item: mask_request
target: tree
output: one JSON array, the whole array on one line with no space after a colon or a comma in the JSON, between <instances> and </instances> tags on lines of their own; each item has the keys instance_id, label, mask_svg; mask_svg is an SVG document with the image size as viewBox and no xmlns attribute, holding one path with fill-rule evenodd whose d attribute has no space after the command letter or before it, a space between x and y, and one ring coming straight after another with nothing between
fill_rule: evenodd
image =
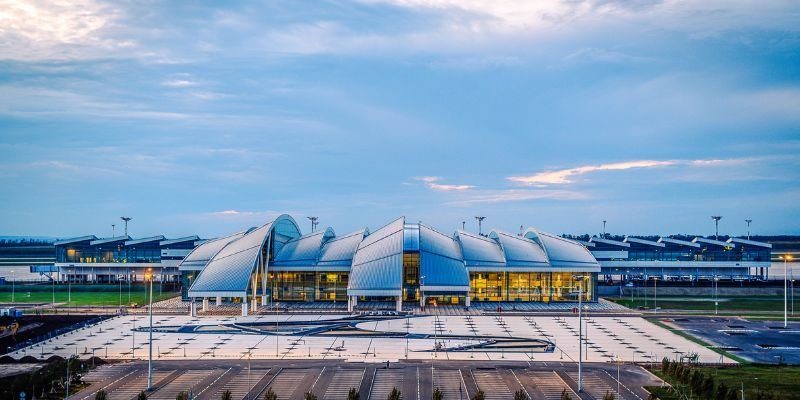
<instances>
[{"instance_id":1,"label":"tree","mask_svg":"<svg viewBox=\"0 0 800 400\"><path fill-rule=\"evenodd\" d=\"M304 395L304 400L318 400L317 396L312 392L306 392Z\"/></svg>"},{"instance_id":2,"label":"tree","mask_svg":"<svg viewBox=\"0 0 800 400\"><path fill-rule=\"evenodd\" d=\"M560 400L572 400L571 396L570 396L566 390L567 389L563 389L561 395Z\"/></svg>"},{"instance_id":3,"label":"tree","mask_svg":"<svg viewBox=\"0 0 800 400\"><path fill-rule=\"evenodd\" d=\"M101 389L97 392L96 393L94 399L97 400L106 400L107 395L105 391Z\"/></svg>"},{"instance_id":4,"label":"tree","mask_svg":"<svg viewBox=\"0 0 800 400\"><path fill-rule=\"evenodd\" d=\"M603 395L603 400L615 400L615 396L611 393L608 391L607 390L604 396Z\"/></svg>"},{"instance_id":5,"label":"tree","mask_svg":"<svg viewBox=\"0 0 800 400\"><path fill-rule=\"evenodd\" d=\"M360 396L356 388L350 388L350 391L349 389L347 400L360 400Z\"/></svg>"},{"instance_id":6,"label":"tree","mask_svg":"<svg viewBox=\"0 0 800 400\"><path fill-rule=\"evenodd\" d=\"M230 390L226 390L222 393L221 398L221 400L232 400L232 394Z\"/></svg>"},{"instance_id":7,"label":"tree","mask_svg":"<svg viewBox=\"0 0 800 400\"><path fill-rule=\"evenodd\" d=\"M703 397L710 398L712 397L714 389L714 383L713 379L710 375L706 374L704 374L702 386L702 390L701 392Z\"/></svg>"},{"instance_id":8,"label":"tree","mask_svg":"<svg viewBox=\"0 0 800 400\"><path fill-rule=\"evenodd\" d=\"M391 392L390 393L387 398L387 400L400 400L401 398L401 392L395 387L393 387ZM438 399L441 400L441 398Z\"/></svg>"},{"instance_id":9,"label":"tree","mask_svg":"<svg viewBox=\"0 0 800 400\"><path fill-rule=\"evenodd\" d=\"M432 399L435 400L443 400L443 394L440 390L439 388L435 388L432 394Z\"/></svg>"},{"instance_id":10,"label":"tree","mask_svg":"<svg viewBox=\"0 0 800 400\"><path fill-rule=\"evenodd\" d=\"M137 399L138 400L147 400L147 395L145 391L142 391L138 394Z\"/></svg>"},{"instance_id":11,"label":"tree","mask_svg":"<svg viewBox=\"0 0 800 400\"><path fill-rule=\"evenodd\" d=\"M485 393L481 390L479 389L474 396L473 396L471 400L485 400Z\"/></svg>"},{"instance_id":12,"label":"tree","mask_svg":"<svg viewBox=\"0 0 800 400\"><path fill-rule=\"evenodd\" d=\"M729 389L728 391L726 400L738 400L738 393L739 391L735 389Z\"/></svg>"},{"instance_id":13,"label":"tree","mask_svg":"<svg viewBox=\"0 0 800 400\"><path fill-rule=\"evenodd\" d=\"M188 400L188 393L185 391L180 391L176 396L176 400Z\"/></svg>"},{"instance_id":14,"label":"tree","mask_svg":"<svg viewBox=\"0 0 800 400\"><path fill-rule=\"evenodd\" d=\"M665 356L662 360L662 372L665 372L669 370L670 362L668 358L666 357Z\"/></svg>"},{"instance_id":15,"label":"tree","mask_svg":"<svg viewBox=\"0 0 800 400\"><path fill-rule=\"evenodd\" d=\"M717 385L717 389L714 398L716 400L726 400L726 398L728 390L727 386L723 383L721 383Z\"/></svg>"},{"instance_id":16,"label":"tree","mask_svg":"<svg viewBox=\"0 0 800 400\"><path fill-rule=\"evenodd\" d=\"M270 387L264 396L264 400L278 400L278 398L276 394L274 392L271 387Z\"/></svg>"},{"instance_id":17,"label":"tree","mask_svg":"<svg viewBox=\"0 0 800 400\"><path fill-rule=\"evenodd\" d=\"M519 390L515 392L514 396L514 400L529 400L529 398L527 394L523 389L519 389Z\"/></svg>"}]
</instances>

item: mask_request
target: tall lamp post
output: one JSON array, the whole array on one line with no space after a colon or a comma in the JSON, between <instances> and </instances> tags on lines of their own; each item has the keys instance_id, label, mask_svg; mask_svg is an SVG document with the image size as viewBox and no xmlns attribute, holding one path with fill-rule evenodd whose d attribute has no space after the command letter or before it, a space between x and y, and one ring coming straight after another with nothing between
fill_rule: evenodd
<instances>
[{"instance_id":1,"label":"tall lamp post","mask_svg":"<svg viewBox=\"0 0 800 400\"><path fill-rule=\"evenodd\" d=\"M720 219L721 221L722 216L711 216L715 223L715 240L718 240L718 226Z\"/></svg>"},{"instance_id":2,"label":"tall lamp post","mask_svg":"<svg viewBox=\"0 0 800 400\"><path fill-rule=\"evenodd\" d=\"M9 272L13 275L11 276L12 280L12 294L11 303L13 304L15 301L15 281L13 278L14 270L12 270Z\"/></svg>"},{"instance_id":3,"label":"tall lamp post","mask_svg":"<svg viewBox=\"0 0 800 400\"><path fill-rule=\"evenodd\" d=\"M750 226L752 222L752 219L745 219L745 221L747 224L747 239L750 240Z\"/></svg>"},{"instance_id":4,"label":"tall lamp post","mask_svg":"<svg viewBox=\"0 0 800 400\"><path fill-rule=\"evenodd\" d=\"M153 386L152 381L152 348L153 350L152 343L153 315L152 307L153 291L153 273L151 268L148 268L147 272L145 276L150 282L149 295L149 348L148 371L148 380L147 389L148 391L152 390Z\"/></svg>"},{"instance_id":5,"label":"tall lamp post","mask_svg":"<svg viewBox=\"0 0 800 400\"><path fill-rule=\"evenodd\" d=\"M782 257L784 261L784 328L788 328L788 262L791 258L791 256L787 254Z\"/></svg>"},{"instance_id":6,"label":"tall lamp post","mask_svg":"<svg viewBox=\"0 0 800 400\"><path fill-rule=\"evenodd\" d=\"M582 392L582 380L583 342L582 315L582 283L585 278L584 276L574 276L574 278L578 283L579 292L578 297L579 302L578 306L579 328L579 341L578 345L579 349L578 380L578 393Z\"/></svg>"},{"instance_id":7,"label":"tall lamp post","mask_svg":"<svg viewBox=\"0 0 800 400\"><path fill-rule=\"evenodd\" d=\"M479 230L479 235L483 234L482 233L482 221L487 217L483 216L475 216L476 221L477 219Z\"/></svg>"}]
</instances>

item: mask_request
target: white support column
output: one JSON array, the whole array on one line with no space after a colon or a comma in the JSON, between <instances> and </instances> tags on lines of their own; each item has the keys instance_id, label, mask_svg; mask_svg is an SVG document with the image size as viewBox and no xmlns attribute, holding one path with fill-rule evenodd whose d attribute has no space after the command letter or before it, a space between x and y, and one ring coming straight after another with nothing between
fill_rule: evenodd
<instances>
[{"instance_id":1,"label":"white support column","mask_svg":"<svg viewBox=\"0 0 800 400\"><path fill-rule=\"evenodd\" d=\"M215 303L217 304L215 304L216 306L220 306L222 302L222 297L220 296L216 296Z\"/></svg>"},{"instance_id":2,"label":"white support column","mask_svg":"<svg viewBox=\"0 0 800 400\"><path fill-rule=\"evenodd\" d=\"M242 314L240 315L245 317L248 316L248 305L246 299L243 300L246 300L242 302L241 304L242 310Z\"/></svg>"},{"instance_id":3,"label":"white support column","mask_svg":"<svg viewBox=\"0 0 800 400\"><path fill-rule=\"evenodd\" d=\"M353 304L353 296L347 296L347 307L348 312L353 312L354 305Z\"/></svg>"},{"instance_id":4,"label":"white support column","mask_svg":"<svg viewBox=\"0 0 800 400\"><path fill-rule=\"evenodd\" d=\"M402 310L402 296L397 296L396 305L396 310L397 312L401 312Z\"/></svg>"},{"instance_id":5,"label":"white support column","mask_svg":"<svg viewBox=\"0 0 800 400\"><path fill-rule=\"evenodd\" d=\"M258 302L257 296L254 295L251 300L252 305L251 306L252 312L257 312Z\"/></svg>"},{"instance_id":6,"label":"white support column","mask_svg":"<svg viewBox=\"0 0 800 400\"><path fill-rule=\"evenodd\" d=\"M427 298L423 295L421 295L420 298L420 308L423 308L425 304L425 299Z\"/></svg>"},{"instance_id":7,"label":"white support column","mask_svg":"<svg viewBox=\"0 0 800 400\"><path fill-rule=\"evenodd\" d=\"M189 310L189 316L191 317L195 317L197 316L196 309L196 305L193 297L191 300Z\"/></svg>"},{"instance_id":8,"label":"white support column","mask_svg":"<svg viewBox=\"0 0 800 400\"><path fill-rule=\"evenodd\" d=\"M466 307L470 307L470 301L471 301L469 293L468 292L465 296L465 305Z\"/></svg>"},{"instance_id":9,"label":"white support column","mask_svg":"<svg viewBox=\"0 0 800 400\"><path fill-rule=\"evenodd\" d=\"M202 310L203 312L207 312L209 307L209 300L207 297L203 297L202 304Z\"/></svg>"}]
</instances>

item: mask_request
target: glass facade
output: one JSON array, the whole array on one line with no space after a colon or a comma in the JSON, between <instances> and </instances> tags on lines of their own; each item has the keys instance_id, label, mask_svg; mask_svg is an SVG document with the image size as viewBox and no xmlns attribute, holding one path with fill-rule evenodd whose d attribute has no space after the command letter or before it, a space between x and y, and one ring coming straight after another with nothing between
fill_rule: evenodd
<instances>
[{"instance_id":1,"label":"glass facade","mask_svg":"<svg viewBox=\"0 0 800 400\"><path fill-rule=\"evenodd\" d=\"M562 301L578 301L579 282L573 278L577 275L588 276L580 289L584 301L595 301L596 273L554 272L470 272L470 296L473 301L530 301L539 302Z\"/></svg>"},{"instance_id":2,"label":"glass facade","mask_svg":"<svg viewBox=\"0 0 800 400\"><path fill-rule=\"evenodd\" d=\"M420 282L420 252L403 252L403 299L409 301L414 300L418 300L420 296L419 290Z\"/></svg>"},{"instance_id":3,"label":"glass facade","mask_svg":"<svg viewBox=\"0 0 800 400\"><path fill-rule=\"evenodd\" d=\"M277 301L347 301L347 289L349 278L349 272L324 272L302 271L275 271L267 273L268 287L270 292L277 295Z\"/></svg>"}]
</instances>

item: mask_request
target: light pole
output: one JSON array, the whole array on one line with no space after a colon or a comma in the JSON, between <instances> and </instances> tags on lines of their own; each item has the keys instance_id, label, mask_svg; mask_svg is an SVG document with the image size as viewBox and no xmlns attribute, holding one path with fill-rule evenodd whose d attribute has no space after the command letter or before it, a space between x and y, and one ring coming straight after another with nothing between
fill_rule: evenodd
<instances>
[{"instance_id":1,"label":"light pole","mask_svg":"<svg viewBox=\"0 0 800 400\"><path fill-rule=\"evenodd\" d=\"M422 304L421 305L421 311L424 313L426 300L424 294L424 282L425 276L423 275L421 276L420 277L420 288Z\"/></svg>"},{"instance_id":2,"label":"light pole","mask_svg":"<svg viewBox=\"0 0 800 400\"><path fill-rule=\"evenodd\" d=\"M711 216L711 217L715 222L715 240L718 240L718 226L720 219L721 221L722 216Z\"/></svg>"},{"instance_id":3,"label":"light pole","mask_svg":"<svg viewBox=\"0 0 800 400\"><path fill-rule=\"evenodd\" d=\"M657 311L657 283L658 277L654 277L654 304L653 309L655 314Z\"/></svg>"},{"instance_id":4,"label":"light pole","mask_svg":"<svg viewBox=\"0 0 800 400\"><path fill-rule=\"evenodd\" d=\"M148 267L147 274L144 276L149 279L150 283L149 294L149 347L148 372L148 381L147 390L149 391L153 389L152 380L152 340L153 318L152 302L153 294L153 276L152 269Z\"/></svg>"},{"instance_id":5,"label":"light pole","mask_svg":"<svg viewBox=\"0 0 800 400\"><path fill-rule=\"evenodd\" d=\"M112 238L115 237L115 224L111 224L112 228Z\"/></svg>"},{"instance_id":6,"label":"light pole","mask_svg":"<svg viewBox=\"0 0 800 400\"><path fill-rule=\"evenodd\" d=\"M603 221L603 237L605 240L606 236L606 226L607 220L603 220L602 223Z\"/></svg>"},{"instance_id":7,"label":"light pole","mask_svg":"<svg viewBox=\"0 0 800 400\"><path fill-rule=\"evenodd\" d=\"M12 281L12 294L11 303L13 304L15 301L15 280L13 276L14 272L14 270L11 270L10 272L12 276L11 275Z\"/></svg>"},{"instance_id":8,"label":"light pole","mask_svg":"<svg viewBox=\"0 0 800 400\"><path fill-rule=\"evenodd\" d=\"M747 239L750 240L750 226L752 222L752 219L745 219L745 221L747 224Z\"/></svg>"},{"instance_id":9,"label":"light pole","mask_svg":"<svg viewBox=\"0 0 800 400\"><path fill-rule=\"evenodd\" d=\"M788 283L788 262L791 258L791 256L787 254L782 257L784 261L784 328L788 328L788 287L787 289Z\"/></svg>"},{"instance_id":10,"label":"light pole","mask_svg":"<svg viewBox=\"0 0 800 400\"><path fill-rule=\"evenodd\" d=\"M306 218L311 221L311 230L312 234L314 232L317 225L318 217L314 216L310 216Z\"/></svg>"},{"instance_id":11,"label":"light pole","mask_svg":"<svg viewBox=\"0 0 800 400\"><path fill-rule=\"evenodd\" d=\"M125 227L125 236L129 235L128 234L128 222L133 219L130 217L126 217L122 216L124 217L119 217L124 221Z\"/></svg>"},{"instance_id":12,"label":"light pole","mask_svg":"<svg viewBox=\"0 0 800 400\"><path fill-rule=\"evenodd\" d=\"M719 278L718 278L715 273L714 278L714 287L715 307L715 315L719 314L718 313L718 282Z\"/></svg>"},{"instance_id":13,"label":"light pole","mask_svg":"<svg viewBox=\"0 0 800 400\"><path fill-rule=\"evenodd\" d=\"M482 233L482 221L487 217L483 216L475 216L476 221L477 219L479 230L479 235L483 234Z\"/></svg>"},{"instance_id":14,"label":"light pole","mask_svg":"<svg viewBox=\"0 0 800 400\"><path fill-rule=\"evenodd\" d=\"M582 341L583 343L582 308L582 282L585 276L575 276L574 278L578 283L579 292L578 297L579 302L578 306L579 326L579 341L578 345L579 349L578 380L578 393L582 392L582 376L583 346Z\"/></svg>"}]
</instances>

